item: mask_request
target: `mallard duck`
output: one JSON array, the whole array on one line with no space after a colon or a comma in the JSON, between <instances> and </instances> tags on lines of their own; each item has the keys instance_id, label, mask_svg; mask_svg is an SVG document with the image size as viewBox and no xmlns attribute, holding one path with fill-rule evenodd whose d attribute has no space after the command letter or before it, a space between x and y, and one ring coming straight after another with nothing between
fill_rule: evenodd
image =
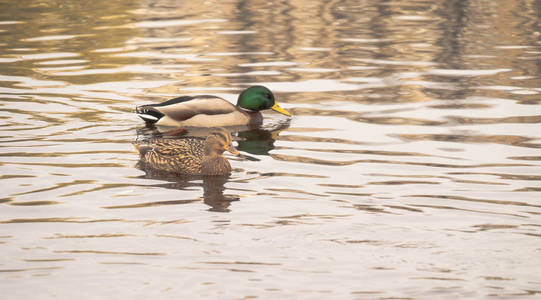
<instances>
[{"instance_id":1,"label":"mallard duck","mask_svg":"<svg viewBox=\"0 0 541 300\"><path fill-rule=\"evenodd\" d=\"M196 138L170 139L155 139L142 143L134 143L135 148L137 149L140 155L140 162L144 168L150 168L159 171L181 174L198 175L225 175L231 173L231 165L223 155L224 150L236 155L240 153L231 145L231 136L229 132L222 128L212 130L206 139Z\"/></svg>"},{"instance_id":2,"label":"mallard duck","mask_svg":"<svg viewBox=\"0 0 541 300\"><path fill-rule=\"evenodd\" d=\"M271 109L288 116L292 116L289 112L282 108L276 103L274 95L270 90L263 86L251 86L239 95L236 106L222 98L215 96L208 95L192 96L182 96L157 104L153 104L143 105L136 107L136 114L140 117L148 124L181 127L185 126L194 127L214 127L244 125L261 125L263 118L260 110Z\"/></svg>"}]
</instances>

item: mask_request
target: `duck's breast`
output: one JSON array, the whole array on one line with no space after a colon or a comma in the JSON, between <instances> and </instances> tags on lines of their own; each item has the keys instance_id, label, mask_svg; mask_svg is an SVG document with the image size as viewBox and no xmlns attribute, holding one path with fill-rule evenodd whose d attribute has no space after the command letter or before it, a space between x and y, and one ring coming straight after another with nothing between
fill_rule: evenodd
<instances>
[{"instance_id":1,"label":"duck's breast","mask_svg":"<svg viewBox=\"0 0 541 300\"><path fill-rule=\"evenodd\" d=\"M200 114L194 116L187 120L183 121L181 125L185 126L202 127L216 127L233 126L244 125L261 124L263 119L261 113L257 112L247 112L235 110L235 111L223 114L216 115L212 115Z\"/></svg>"}]
</instances>

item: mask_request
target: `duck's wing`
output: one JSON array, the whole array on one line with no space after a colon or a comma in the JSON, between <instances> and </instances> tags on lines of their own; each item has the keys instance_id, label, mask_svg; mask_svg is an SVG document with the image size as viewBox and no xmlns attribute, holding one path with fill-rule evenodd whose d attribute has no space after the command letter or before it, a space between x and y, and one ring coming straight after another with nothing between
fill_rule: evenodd
<instances>
[{"instance_id":1,"label":"duck's wing","mask_svg":"<svg viewBox=\"0 0 541 300\"><path fill-rule=\"evenodd\" d=\"M227 114L236 111L236 106L221 98L215 96L203 95L201 96L183 96L168 100L162 103L137 106L136 111L137 115L142 118L145 122L153 124L157 123L162 118L166 116L171 119L180 122L187 120L197 115L214 115Z\"/></svg>"},{"instance_id":2,"label":"duck's wing","mask_svg":"<svg viewBox=\"0 0 541 300\"><path fill-rule=\"evenodd\" d=\"M198 151L202 151L199 149L203 149L204 139L194 138L184 138L182 139L156 139L143 144L135 144L135 146L141 155L141 156L145 156L147 153L151 152L156 155L164 157L169 157L191 155L196 155Z\"/></svg>"}]
</instances>

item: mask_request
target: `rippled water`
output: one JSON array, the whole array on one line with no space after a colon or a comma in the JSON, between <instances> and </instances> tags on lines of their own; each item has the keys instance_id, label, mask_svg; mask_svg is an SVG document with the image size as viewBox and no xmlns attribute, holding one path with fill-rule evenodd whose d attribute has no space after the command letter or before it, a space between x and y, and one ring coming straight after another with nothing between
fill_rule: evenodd
<instances>
[{"instance_id":1,"label":"rippled water","mask_svg":"<svg viewBox=\"0 0 541 300\"><path fill-rule=\"evenodd\" d=\"M5 1L0 1L0 207L0 288L9 299L136 298L286 299L471 298L535 298L541 295L541 71L540 1L293 1L289 2L205 1ZM261 128L236 134L242 158L229 158L235 172L227 179L155 177L136 167L138 157L131 144L141 133L142 123L132 112L135 106L187 94L215 94L234 102L239 91L255 83L269 86L282 106L295 115L290 121L270 112Z\"/></svg>"}]
</instances>

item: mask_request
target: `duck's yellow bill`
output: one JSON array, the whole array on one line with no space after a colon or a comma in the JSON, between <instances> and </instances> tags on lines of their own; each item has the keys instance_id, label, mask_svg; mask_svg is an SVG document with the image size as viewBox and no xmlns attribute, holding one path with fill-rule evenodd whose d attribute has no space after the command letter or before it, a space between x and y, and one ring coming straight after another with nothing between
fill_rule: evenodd
<instances>
[{"instance_id":1,"label":"duck's yellow bill","mask_svg":"<svg viewBox=\"0 0 541 300\"><path fill-rule=\"evenodd\" d=\"M236 148L232 145L227 149L231 154L232 154L236 156L238 156L240 154Z\"/></svg>"},{"instance_id":2,"label":"duck's yellow bill","mask_svg":"<svg viewBox=\"0 0 541 300\"><path fill-rule=\"evenodd\" d=\"M291 114L286 110L282 108L275 102L275 104L270 108L273 110L283 114L287 116L291 116Z\"/></svg>"}]
</instances>

